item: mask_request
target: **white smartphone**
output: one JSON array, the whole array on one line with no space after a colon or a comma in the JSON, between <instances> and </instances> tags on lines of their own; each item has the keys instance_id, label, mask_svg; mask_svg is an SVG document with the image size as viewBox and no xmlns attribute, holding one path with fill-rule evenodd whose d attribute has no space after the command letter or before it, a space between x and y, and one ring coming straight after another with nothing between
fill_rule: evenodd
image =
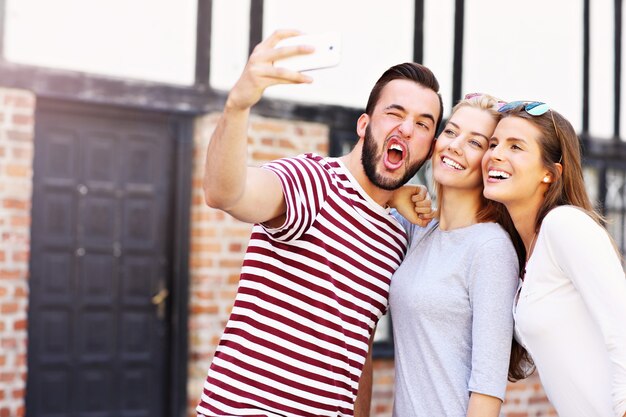
<instances>
[{"instance_id":1,"label":"white smartphone","mask_svg":"<svg viewBox=\"0 0 626 417\"><path fill-rule=\"evenodd\" d=\"M277 44L276 47L292 46L299 45L309 45L314 47L315 51L310 54L291 57L279 60L275 62L275 66L282 67L300 72L331 67L338 65L341 59L341 35L337 32L330 32L326 33L296 36L284 39Z\"/></svg>"}]
</instances>

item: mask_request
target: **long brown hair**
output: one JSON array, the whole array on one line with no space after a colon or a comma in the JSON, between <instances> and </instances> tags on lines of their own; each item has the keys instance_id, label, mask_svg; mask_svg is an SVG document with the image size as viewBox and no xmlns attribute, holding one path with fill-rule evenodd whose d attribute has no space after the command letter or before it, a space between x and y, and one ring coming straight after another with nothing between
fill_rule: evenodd
<instances>
[{"instance_id":1,"label":"long brown hair","mask_svg":"<svg viewBox=\"0 0 626 417\"><path fill-rule=\"evenodd\" d=\"M492 222L499 223L508 234L512 242L516 252L518 260L518 271L522 270L525 257L525 250L523 242L505 206L501 203L487 199L481 194L481 202L480 207L476 214L476 219L478 223ZM509 381L513 382L525 378L534 371L534 366L530 357L524 348L513 338L512 343L508 375ZM471 107L488 112L497 123L501 118L503 114L498 111L502 103L496 98L487 94L480 94L462 100L453 107L450 118L459 109L463 107ZM442 202L442 191L440 186L434 182L438 202Z\"/></svg>"},{"instance_id":2,"label":"long brown hair","mask_svg":"<svg viewBox=\"0 0 626 417\"><path fill-rule=\"evenodd\" d=\"M605 220L595 209L585 187L582 166L582 154L579 140L571 123L559 113L551 109L545 113L537 116L529 114L524 109L525 104L502 113L502 118L511 117L519 117L529 122L540 131L540 137L538 142L543 165L550 173L553 180L545 194L545 198L538 211L534 231L538 231L543 220L550 210L560 205L572 205L582 210L586 213L603 228ZM519 356L519 361L528 367L520 370L526 369L530 375L534 369L534 365L527 352L520 347L518 351L515 347L511 356L511 364L517 359L513 356ZM620 258L620 252L611 236L606 232ZM522 260L526 257L525 248L521 246L524 254ZM509 372L509 380L511 380L511 372Z\"/></svg>"}]
</instances>

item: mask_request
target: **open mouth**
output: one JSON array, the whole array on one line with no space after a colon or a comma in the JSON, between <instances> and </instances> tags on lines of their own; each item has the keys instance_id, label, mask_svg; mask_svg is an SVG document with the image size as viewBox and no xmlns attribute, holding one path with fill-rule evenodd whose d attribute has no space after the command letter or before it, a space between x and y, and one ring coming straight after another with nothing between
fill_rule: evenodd
<instances>
[{"instance_id":1,"label":"open mouth","mask_svg":"<svg viewBox=\"0 0 626 417\"><path fill-rule=\"evenodd\" d=\"M444 155L441 159L443 164L456 170L463 170L466 168L464 167L455 161L445 156Z\"/></svg>"},{"instance_id":2,"label":"open mouth","mask_svg":"<svg viewBox=\"0 0 626 417\"><path fill-rule=\"evenodd\" d=\"M511 176L512 175L504 171L491 169L488 172L488 176L490 179L499 180L505 180L510 178Z\"/></svg>"},{"instance_id":3,"label":"open mouth","mask_svg":"<svg viewBox=\"0 0 626 417\"><path fill-rule=\"evenodd\" d=\"M402 166L406 155L406 150L403 144L399 141L395 139L390 139L384 157L384 162L387 169L394 170Z\"/></svg>"}]
</instances>

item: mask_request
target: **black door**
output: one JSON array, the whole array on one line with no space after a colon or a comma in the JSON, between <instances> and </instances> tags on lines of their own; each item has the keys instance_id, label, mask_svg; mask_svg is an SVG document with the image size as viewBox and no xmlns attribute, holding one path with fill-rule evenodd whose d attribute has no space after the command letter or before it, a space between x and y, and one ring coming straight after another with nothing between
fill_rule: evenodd
<instances>
[{"instance_id":1,"label":"black door","mask_svg":"<svg viewBox=\"0 0 626 417\"><path fill-rule=\"evenodd\" d=\"M171 125L168 117L99 110L69 110L51 106L38 109L36 115L32 223L27 394L26 412L28 417L140 417L169 417L168 350L170 333L168 299L171 282L172 261L171 257L174 157Z\"/></svg>"}]
</instances>

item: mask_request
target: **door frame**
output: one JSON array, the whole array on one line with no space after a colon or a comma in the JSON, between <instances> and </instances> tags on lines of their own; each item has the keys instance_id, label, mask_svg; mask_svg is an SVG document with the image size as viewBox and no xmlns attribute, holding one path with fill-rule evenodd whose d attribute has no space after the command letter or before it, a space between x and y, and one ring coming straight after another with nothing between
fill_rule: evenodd
<instances>
[{"instance_id":1,"label":"door frame","mask_svg":"<svg viewBox=\"0 0 626 417\"><path fill-rule=\"evenodd\" d=\"M138 109L129 107L98 105L76 101L52 99L37 97L35 121L39 112L46 111L65 112L78 115L103 116L122 118L131 118L140 117L145 120L153 117L160 120L168 119L173 152L172 159L173 168L172 189L169 197L172 217L168 228L172 241L168 249L171 261L170 274L171 274L169 324L170 331L166 346L167 355L165 389L168 394L166 415L177 417L185 417L187 413L188 343L188 328L189 270L188 260L189 248L191 192L193 151L193 117L189 115ZM32 258L28 270L32 270ZM28 357L35 352L28 351ZM25 398L28 407L28 393Z\"/></svg>"}]
</instances>

